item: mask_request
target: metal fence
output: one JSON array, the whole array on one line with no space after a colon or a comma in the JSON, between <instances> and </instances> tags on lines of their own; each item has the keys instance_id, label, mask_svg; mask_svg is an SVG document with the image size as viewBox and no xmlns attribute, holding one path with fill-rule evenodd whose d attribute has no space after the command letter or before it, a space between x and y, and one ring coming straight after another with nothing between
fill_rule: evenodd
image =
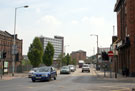
<instances>
[{"instance_id":1,"label":"metal fence","mask_svg":"<svg viewBox=\"0 0 135 91\"><path fill-rule=\"evenodd\" d=\"M15 67L15 72L18 73L22 73L26 71L28 71L33 67L31 65L27 65L23 66L24 65L19 65ZM12 71L13 67L11 66L9 66L8 71L8 73L12 73Z\"/></svg>"}]
</instances>

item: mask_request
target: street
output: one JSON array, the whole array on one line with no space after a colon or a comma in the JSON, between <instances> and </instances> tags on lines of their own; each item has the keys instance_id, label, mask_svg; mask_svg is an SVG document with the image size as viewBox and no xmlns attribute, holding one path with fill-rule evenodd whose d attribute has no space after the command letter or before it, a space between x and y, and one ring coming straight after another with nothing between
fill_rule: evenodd
<instances>
[{"instance_id":1,"label":"street","mask_svg":"<svg viewBox=\"0 0 135 91\"><path fill-rule=\"evenodd\" d=\"M91 72L89 73L86 72L82 73L80 68L79 68L74 72L68 75L69 74L64 74L60 75L58 72L57 80L53 80L48 82L49 81L41 82L35 82L33 83L30 78L25 77L21 78L18 78L10 80L1 80L0 83L0 91L131 91L132 88L135 87L135 82L131 81L119 80L115 80L110 78L106 79L100 78L97 77L95 72L93 71L95 70L92 66L91 68Z\"/></svg>"}]
</instances>

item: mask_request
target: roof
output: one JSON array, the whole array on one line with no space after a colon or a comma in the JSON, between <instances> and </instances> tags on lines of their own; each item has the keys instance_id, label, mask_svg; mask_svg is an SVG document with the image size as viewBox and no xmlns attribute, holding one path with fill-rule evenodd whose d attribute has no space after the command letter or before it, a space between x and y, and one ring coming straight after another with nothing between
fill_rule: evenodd
<instances>
[{"instance_id":1,"label":"roof","mask_svg":"<svg viewBox=\"0 0 135 91\"><path fill-rule=\"evenodd\" d=\"M122 2L126 0L117 0L117 3L115 4L114 11L117 12L117 11L121 5Z\"/></svg>"},{"instance_id":2,"label":"roof","mask_svg":"<svg viewBox=\"0 0 135 91\"><path fill-rule=\"evenodd\" d=\"M71 52L73 53L77 53L84 52L86 53L86 51L80 50L76 51Z\"/></svg>"},{"instance_id":3,"label":"roof","mask_svg":"<svg viewBox=\"0 0 135 91\"><path fill-rule=\"evenodd\" d=\"M2 35L7 37L11 37L13 36L6 31L1 31L0 29L0 35Z\"/></svg>"}]
</instances>

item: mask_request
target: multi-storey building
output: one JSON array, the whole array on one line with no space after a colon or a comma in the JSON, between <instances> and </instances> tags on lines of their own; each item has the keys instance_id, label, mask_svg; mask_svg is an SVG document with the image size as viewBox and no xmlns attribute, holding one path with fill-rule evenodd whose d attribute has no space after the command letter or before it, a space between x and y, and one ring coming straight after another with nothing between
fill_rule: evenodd
<instances>
[{"instance_id":1,"label":"multi-storey building","mask_svg":"<svg viewBox=\"0 0 135 91\"><path fill-rule=\"evenodd\" d=\"M116 4L115 5L114 10L117 14L117 31L118 39L116 44L118 52L118 60L117 65L118 65L117 69L119 73L122 72L123 69L126 68L129 70L129 75L131 76L135 76L135 0L117 0Z\"/></svg>"},{"instance_id":2,"label":"multi-storey building","mask_svg":"<svg viewBox=\"0 0 135 91\"><path fill-rule=\"evenodd\" d=\"M81 50L77 51L74 51L70 54L72 58L72 59L76 59L77 63L79 60L86 60L86 52Z\"/></svg>"},{"instance_id":3,"label":"multi-storey building","mask_svg":"<svg viewBox=\"0 0 135 91\"><path fill-rule=\"evenodd\" d=\"M54 38L50 38L41 36L40 39L44 49L44 51L49 41L53 46L55 51L54 54L54 58L52 59L57 60L58 56L61 54L63 54L64 38L65 37L58 36L54 36Z\"/></svg>"},{"instance_id":4,"label":"multi-storey building","mask_svg":"<svg viewBox=\"0 0 135 91\"><path fill-rule=\"evenodd\" d=\"M9 67L8 72L11 72L13 70L9 68L13 67L12 66L12 62L13 60L12 56L13 58L12 49L13 43L14 35L12 35L6 31L1 31L0 29L0 58L1 56L0 61L0 66L1 70L3 67L3 63L4 61L8 62L8 69ZM22 54L22 40L18 39L17 36L17 34L15 38L16 38L16 43L18 52L16 58L15 57L16 62L15 60L16 66L21 63L22 57L23 59ZM4 60L2 57L3 52L7 53L6 54L6 58Z\"/></svg>"}]
</instances>

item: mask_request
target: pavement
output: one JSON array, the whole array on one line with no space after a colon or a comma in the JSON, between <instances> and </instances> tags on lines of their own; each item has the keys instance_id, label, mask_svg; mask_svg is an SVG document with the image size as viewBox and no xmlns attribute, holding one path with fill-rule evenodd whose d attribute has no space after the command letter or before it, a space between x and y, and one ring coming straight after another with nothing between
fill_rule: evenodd
<instances>
[{"instance_id":1,"label":"pavement","mask_svg":"<svg viewBox=\"0 0 135 91\"><path fill-rule=\"evenodd\" d=\"M104 71L93 69L93 70L98 78L104 79L108 80L106 79L111 80L123 80L129 82L130 81L135 83L135 77L127 77L120 75L122 74L117 74L117 77L116 77L114 72L111 72L111 75L110 72L105 72L104 74Z\"/></svg>"},{"instance_id":2,"label":"pavement","mask_svg":"<svg viewBox=\"0 0 135 91\"><path fill-rule=\"evenodd\" d=\"M12 73L4 74L5 75L0 75L0 80L11 80L17 78L23 78L28 77L28 73L26 72L22 73L14 73L14 76L12 76Z\"/></svg>"}]
</instances>

